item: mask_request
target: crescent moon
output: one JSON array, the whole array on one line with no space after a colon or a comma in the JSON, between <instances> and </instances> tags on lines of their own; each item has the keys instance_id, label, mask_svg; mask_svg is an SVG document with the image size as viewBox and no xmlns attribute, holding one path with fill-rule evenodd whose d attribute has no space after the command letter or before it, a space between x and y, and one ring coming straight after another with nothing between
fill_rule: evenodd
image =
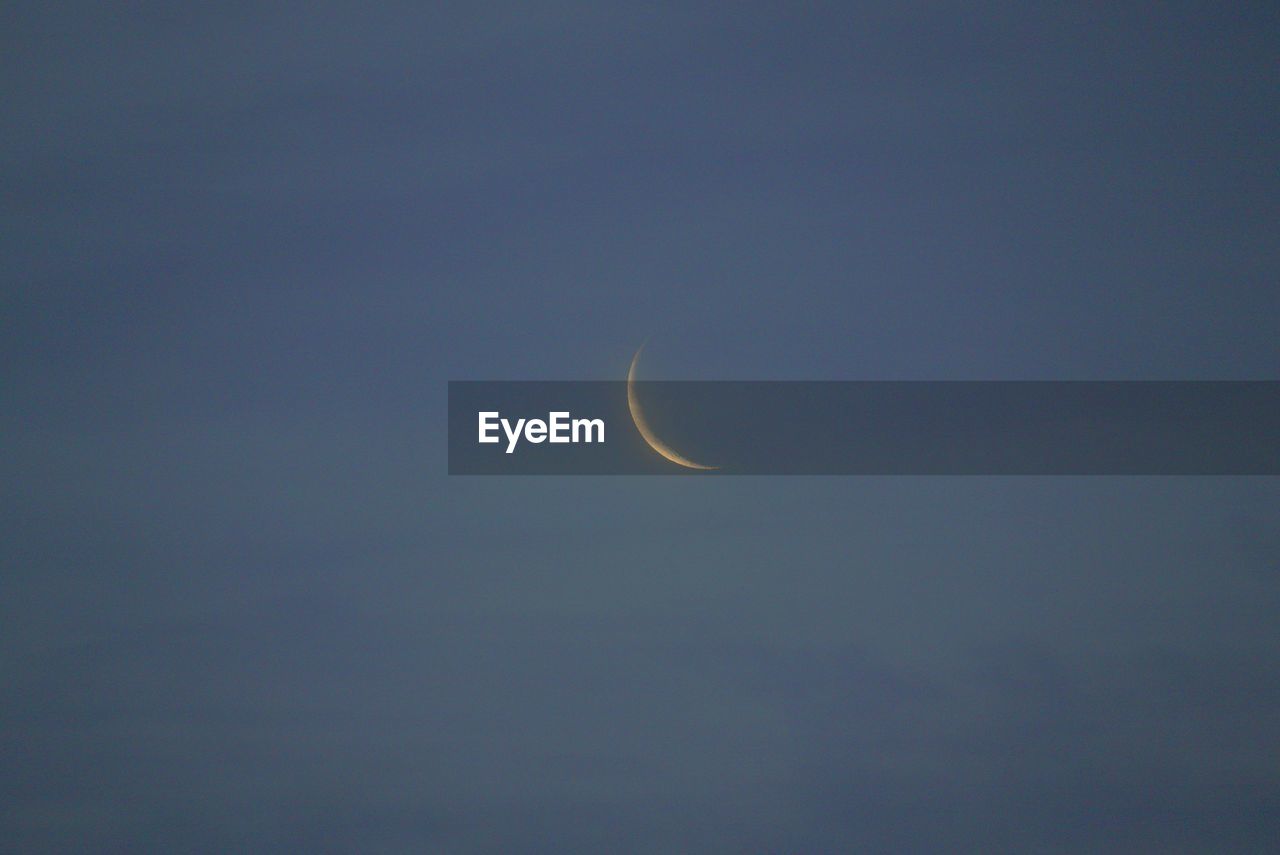
<instances>
[{"instance_id":1,"label":"crescent moon","mask_svg":"<svg viewBox=\"0 0 1280 855\"><path fill-rule=\"evenodd\" d=\"M626 385L629 410L637 429L647 444L655 451L669 461L684 467L697 470L714 470L720 467L700 464L681 455L669 446L653 431L643 413L635 388L635 377L637 364L644 347L643 346L635 353L628 372Z\"/></svg>"}]
</instances>

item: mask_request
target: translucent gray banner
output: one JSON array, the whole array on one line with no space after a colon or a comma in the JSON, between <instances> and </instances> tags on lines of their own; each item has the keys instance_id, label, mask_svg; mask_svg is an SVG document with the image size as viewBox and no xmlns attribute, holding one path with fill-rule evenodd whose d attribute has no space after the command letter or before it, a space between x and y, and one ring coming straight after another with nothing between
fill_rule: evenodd
<instances>
[{"instance_id":1,"label":"translucent gray banner","mask_svg":"<svg viewBox=\"0 0 1280 855\"><path fill-rule=\"evenodd\" d=\"M1216 382L635 382L454 381L449 383L449 472L456 475L605 474L733 475L896 474L929 475L1280 475L1280 383L1268 381Z\"/></svg>"}]
</instances>

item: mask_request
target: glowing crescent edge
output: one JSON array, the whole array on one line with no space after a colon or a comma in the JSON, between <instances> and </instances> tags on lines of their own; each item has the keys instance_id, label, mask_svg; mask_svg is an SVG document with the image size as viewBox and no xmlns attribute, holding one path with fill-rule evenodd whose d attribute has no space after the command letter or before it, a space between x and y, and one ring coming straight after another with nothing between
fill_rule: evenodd
<instances>
[{"instance_id":1,"label":"glowing crescent edge","mask_svg":"<svg viewBox=\"0 0 1280 855\"><path fill-rule=\"evenodd\" d=\"M642 345L633 358L628 372L626 385L629 410L635 424L642 437L651 448L666 459L683 467L699 470L714 470L720 467L700 464L681 455L661 440L650 427L641 409L634 385L636 369L644 345Z\"/></svg>"}]
</instances>

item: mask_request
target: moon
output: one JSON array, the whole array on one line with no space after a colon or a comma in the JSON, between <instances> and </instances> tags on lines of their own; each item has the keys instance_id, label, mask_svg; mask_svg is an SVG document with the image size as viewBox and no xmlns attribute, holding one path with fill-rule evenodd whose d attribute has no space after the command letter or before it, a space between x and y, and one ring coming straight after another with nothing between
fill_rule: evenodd
<instances>
[{"instance_id":1,"label":"moon","mask_svg":"<svg viewBox=\"0 0 1280 855\"><path fill-rule=\"evenodd\" d=\"M638 431L649 446L664 458L680 466L697 470L714 470L720 467L701 464L684 457L669 446L653 431L643 413L635 388L635 379L637 364L645 345L642 345L635 353L628 372L626 385L629 410Z\"/></svg>"}]
</instances>

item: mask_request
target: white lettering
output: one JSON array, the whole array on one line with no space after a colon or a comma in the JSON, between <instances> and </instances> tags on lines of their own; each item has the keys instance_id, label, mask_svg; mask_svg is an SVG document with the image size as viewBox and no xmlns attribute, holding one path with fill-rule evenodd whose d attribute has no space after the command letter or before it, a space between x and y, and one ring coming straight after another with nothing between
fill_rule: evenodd
<instances>
[{"instance_id":1,"label":"white lettering","mask_svg":"<svg viewBox=\"0 0 1280 855\"><path fill-rule=\"evenodd\" d=\"M478 442L482 444L495 444L500 442L499 427L507 439L506 454L513 453L521 438L533 444L549 441L556 444L571 443L604 443L605 426L603 419L573 419L568 411L554 411L549 413L547 422L541 419L518 419L513 422L504 418L496 411L478 412Z\"/></svg>"},{"instance_id":2,"label":"white lettering","mask_svg":"<svg viewBox=\"0 0 1280 855\"><path fill-rule=\"evenodd\" d=\"M479 412L479 435L478 442L482 444L490 444L499 443L499 438L495 435L491 437L490 432L496 430L499 426L493 420L500 416L498 412L491 411L489 412Z\"/></svg>"},{"instance_id":3,"label":"white lettering","mask_svg":"<svg viewBox=\"0 0 1280 855\"><path fill-rule=\"evenodd\" d=\"M525 423L524 419L517 420L513 429L510 424L506 419L500 419L501 423L509 441L506 453L511 454L516 446L521 430Z\"/></svg>"},{"instance_id":4,"label":"white lettering","mask_svg":"<svg viewBox=\"0 0 1280 855\"><path fill-rule=\"evenodd\" d=\"M568 431L570 425L568 420L571 413L560 411L549 413L550 425L550 430L549 441L552 443L567 443L571 441Z\"/></svg>"},{"instance_id":5,"label":"white lettering","mask_svg":"<svg viewBox=\"0 0 1280 855\"><path fill-rule=\"evenodd\" d=\"M576 443L581 442L589 443L596 442L604 443L604 422L600 419L573 419L572 424L572 442ZM580 427L585 435L584 439L579 440L579 431ZM598 439L591 438L593 429Z\"/></svg>"}]
</instances>

